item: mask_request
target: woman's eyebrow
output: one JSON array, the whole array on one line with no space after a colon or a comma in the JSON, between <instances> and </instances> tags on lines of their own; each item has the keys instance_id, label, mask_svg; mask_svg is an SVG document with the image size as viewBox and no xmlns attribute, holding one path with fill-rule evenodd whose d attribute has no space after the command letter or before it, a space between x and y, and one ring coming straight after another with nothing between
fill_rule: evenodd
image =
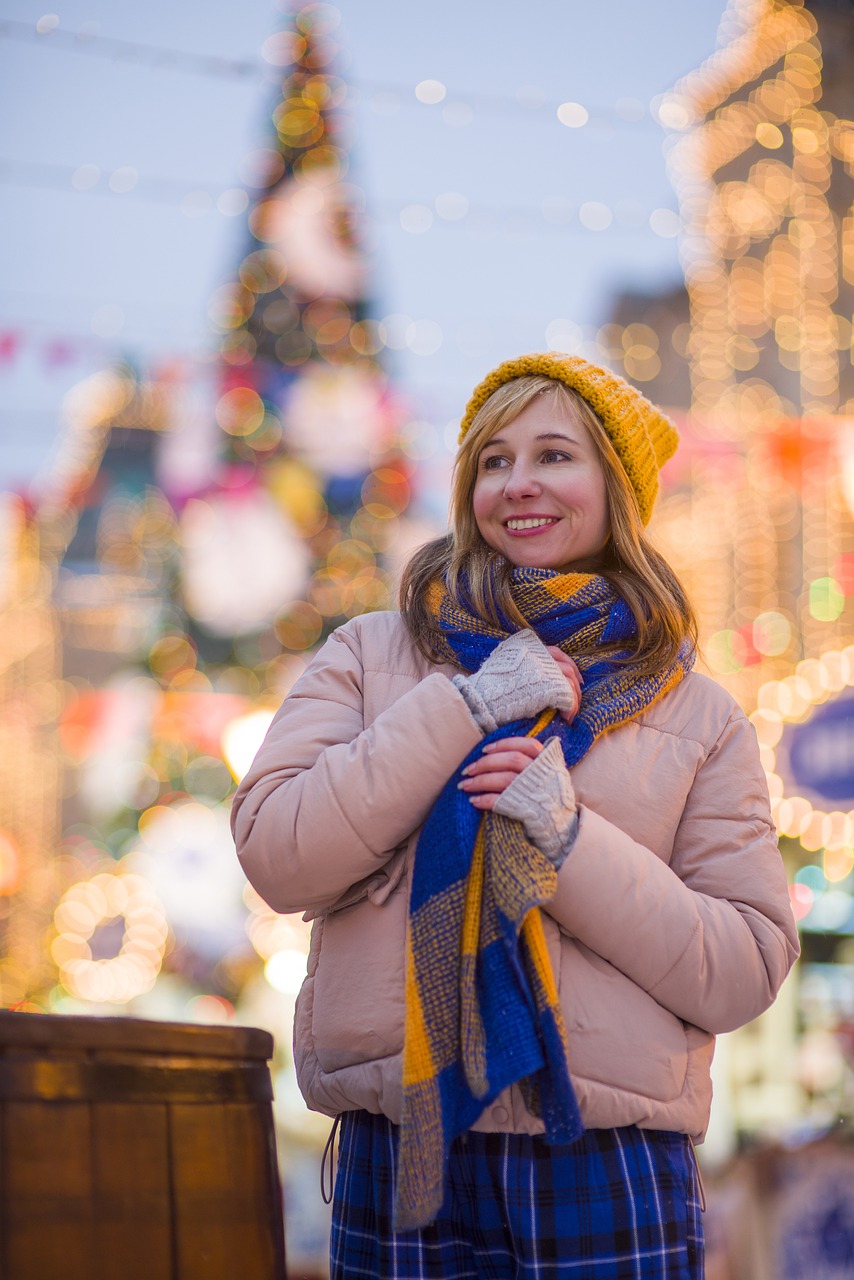
<instances>
[{"instance_id":1,"label":"woman's eyebrow","mask_svg":"<svg viewBox=\"0 0 854 1280\"><path fill-rule=\"evenodd\" d=\"M576 445L580 442L575 438L560 432L549 432L539 434L534 438L539 441L554 440L562 440ZM494 445L505 445L507 442L504 438L496 436L491 438L483 447L484 450Z\"/></svg>"}]
</instances>

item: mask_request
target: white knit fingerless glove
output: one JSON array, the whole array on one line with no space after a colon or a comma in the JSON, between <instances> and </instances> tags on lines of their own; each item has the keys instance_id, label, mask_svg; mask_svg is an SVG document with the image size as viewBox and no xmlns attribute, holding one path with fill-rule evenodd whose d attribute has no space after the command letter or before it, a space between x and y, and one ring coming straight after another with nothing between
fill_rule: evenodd
<instances>
[{"instance_id":1,"label":"white knit fingerless glove","mask_svg":"<svg viewBox=\"0 0 854 1280\"><path fill-rule=\"evenodd\" d=\"M486 734L493 732L499 725L535 716L547 708L570 712L575 708L575 694L558 664L532 630L523 630L502 641L488 657L478 671L469 676L456 675L451 680L461 693L481 731Z\"/></svg>"},{"instance_id":2,"label":"white knit fingerless glove","mask_svg":"<svg viewBox=\"0 0 854 1280\"><path fill-rule=\"evenodd\" d=\"M559 868L574 842L578 827L577 803L569 771L566 767L559 738L550 739L539 756L523 769L497 798L493 811L523 823L527 837Z\"/></svg>"}]
</instances>

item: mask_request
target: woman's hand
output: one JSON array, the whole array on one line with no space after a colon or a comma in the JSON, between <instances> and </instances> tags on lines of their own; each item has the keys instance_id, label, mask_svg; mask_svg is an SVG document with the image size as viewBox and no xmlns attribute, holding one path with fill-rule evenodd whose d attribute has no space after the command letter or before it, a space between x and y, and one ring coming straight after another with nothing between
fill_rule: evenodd
<instances>
[{"instance_id":1,"label":"woman's hand","mask_svg":"<svg viewBox=\"0 0 854 1280\"><path fill-rule=\"evenodd\" d=\"M468 794L470 802L478 810L496 812L522 824L528 839L558 868L573 843L578 826L577 803L569 771L566 767L559 739L553 736L546 744L529 737L510 737L487 745L479 759L466 767L460 788Z\"/></svg>"},{"instance_id":2,"label":"woman's hand","mask_svg":"<svg viewBox=\"0 0 854 1280\"><path fill-rule=\"evenodd\" d=\"M466 768L459 786L469 797L474 807L483 810L493 810L497 798L511 783L542 751L543 745L538 739L527 737L510 737L493 742L484 747L481 757ZM579 708L583 678L575 662L556 646L545 646L569 684L572 692L572 706L570 710L559 712L569 724L573 720Z\"/></svg>"},{"instance_id":3,"label":"woman's hand","mask_svg":"<svg viewBox=\"0 0 854 1280\"><path fill-rule=\"evenodd\" d=\"M467 794L473 806L481 810L492 810L498 797L510 784L543 750L543 745L539 740L528 737L510 737L488 744L483 750L481 757L466 767L459 788Z\"/></svg>"},{"instance_id":4,"label":"woman's hand","mask_svg":"<svg viewBox=\"0 0 854 1280\"><path fill-rule=\"evenodd\" d=\"M582 680L575 663L557 648L544 646L532 630L527 629L508 636L494 648L478 670L467 676L459 674L452 677L452 682L462 695L483 734L491 734L501 725L538 716L546 708L555 708L570 721L577 710Z\"/></svg>"},{"instance_id":5,"label":"woman's hand","mask_svg":"<svg viewBox=\"0 0 854 1280\"><path fill-rule=\"evenodd\" d=\"M573 694L573 705L571 710L558 712L570 724L577 714L580 704L583 681L581 673L574 660L567 655L557 646L546 646L548 652L555 660L572 688Z\"/></svg>"}]
</instances>

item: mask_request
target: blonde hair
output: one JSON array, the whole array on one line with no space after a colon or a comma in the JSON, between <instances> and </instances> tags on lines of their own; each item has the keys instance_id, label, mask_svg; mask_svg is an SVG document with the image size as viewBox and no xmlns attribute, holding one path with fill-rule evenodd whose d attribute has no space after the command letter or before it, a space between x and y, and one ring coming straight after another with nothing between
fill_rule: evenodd
<instances>
[{"instance_id":1,"label":"blonde hair","mask_svg":"<svg viewBox=\"0 0 854 1280\"><path fill-rule=\"evenodd\" d=\"M696 620L680 581L645 533L635 492L601 420L584 398L563 383L541 374L515 378L501 385L478 410L461 445L454 468L450 509L452 531L416 550L403 573L400 592L401 613L417 646L431 659L438 657L437 642L441 632L425 600L431 583L442 577L450 593L490 624L500 626L502 617L522 628L529 626L513 600L510 588L513 565L485 542L475 520L472 500L480 452L487 442L539 396L548 396L564 407L587 429L597 451L605 479L611 533L598 571L607 578L634 614L638 632L634 649L628 659L640 674L654 674L669 666L685 638L696 644Z\"/></svg>"}]
</instances>

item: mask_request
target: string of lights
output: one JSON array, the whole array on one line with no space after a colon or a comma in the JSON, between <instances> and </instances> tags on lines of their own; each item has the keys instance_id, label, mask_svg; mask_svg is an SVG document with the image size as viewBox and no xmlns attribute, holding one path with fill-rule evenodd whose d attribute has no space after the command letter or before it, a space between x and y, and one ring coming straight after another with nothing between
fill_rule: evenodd
<instances>
[{"instance_id":1,"label":"string of lights","mask_svg":"<svg viewBox=\"0 0 854 1280\"><path fill-rule=\"evenodd\" d=\"M574 129L590 125L611 130L625 127L659 129L657 96L649 104L632 97L619 98L615 103L586 106L573 102L559 102L537 86L527 85L512 94L490 93L468 89L451 92L441 80L426 79L413 86L395 82L354 78L347 81L347 104L355 107L363 96L378 114L391 114L405 105L439 107L443 122L454 127L471 124L476 115L512 115L550 114L566 127ZM85 24L75 32L62 29L57 15L46 15L35 24L9 19L0 21L0 38L18 43L167 72L183 72L210 78L277 83L293 58L294 46L290 33L276 32L262 45L262 59L233 59L198 54L183 49L120 39L101 35L96 24Z\"/></svg>"},{"instance_id":2,"label":"string of lights","mask_svg":"<svg viewBox=\"0 0 854 1280\"><path fill-rule=\"evenodd\" d=\"M186 212L205 212L216 205L219 212L233 216L246 210L248 200L241 188L224 188L219 184L200 185L166 177L141 177L136 169L130 166L122 166L107 174L94 164L72 165L0 158L0 182L10 185L40 189L89 192L99 195L119 195L149 202L178 206L189 200ZM203 195L207 197L206 201L199 199Z\"/></svg>"},{"instance_id":3,"label":"string of lights","mask_svg":"<svg viewBox=\"0 0 854 1280\"><path fill-rule=\"evenodd\" d=\"M34 24L4 18L0 24L0 39L55 49L76 54L145 66L161 70L177 70L209 77L247 80L269 75L273 70L269 63L252 59L233 59L193 53L185 50L120 39L101 35L95 22L84 24L75 32L63 30L56 15L47 14Z\"/></svg>"},{"instance_id":4,"label":"string of lights","mask_svg":"<svg viewBox=\"0 0 854 1280\"><path fill-rule=\"evenodd\" d=\"M665 208L645 209L636 201L619 201L613 206L592 199L576 203L560 197L548 197L539 205L471 204L462 193L448 192L437 195L432 206L421 202L371 201L367 219L399 220L404 231L420 235L435 226L479 232L503 231L517 233L533 230L560 233L606 232L627 235L646 235L650 231L664 240L678 235L679 221L676 212ZM199 217L215 211L225 217L241 216L247 208L250 200L244 188L211 183L193 183L161 176L142 176L132 166L122 166L107 174L94 164L68 165L0 158L0 184L43 190L90 192L102 197L114 196L178 207L186 217ZM354 188L352 194L364 202L364 193Z\"/></svg>"},{"instance_id":5,"label":"string of lights","mask_svg":"<svg viewBox=\"0 0 854 1280\"><path fill-rule=\"evenodd\" d=\"M677 326L667 341L644 323L581 325L567 318L555 318L540 329L541 318L514 309L502 317L493 313L460 315L452 331L430 318L416 318L404 313L389 313L378 319L363 321L363 334L379 354L380 350L403 351L429 358L448 346L473 355L490 342L495 323L520 323L529 339L538 329L545 348L553 350L574 350L599 363L622 369L636 382L649 382L659 374L663 361L684 353L687 325ZM130 350L134 361L156 362L160 358L178 370L210 366L218 359L213 335L208 346L179 348L158 329L144 335L137 327L126 337L119 336L121 325L110 333L94 329L102 311L117 311L123 325L123 315L114 303L95 308L92 331L60 330L52 321L0 319L0 371L10 371L28 346L38 351L45 367L51 369L94 358L111 364L127 358ZM218 290L211 300L210 317L215 326L222 308ZM443 382L440 373L430 372L430 387L456 385ZM73 298L61 298L62 305L73 305ZM448 447L456 448L456 428Z\"/></svg>"}]
</instances>

